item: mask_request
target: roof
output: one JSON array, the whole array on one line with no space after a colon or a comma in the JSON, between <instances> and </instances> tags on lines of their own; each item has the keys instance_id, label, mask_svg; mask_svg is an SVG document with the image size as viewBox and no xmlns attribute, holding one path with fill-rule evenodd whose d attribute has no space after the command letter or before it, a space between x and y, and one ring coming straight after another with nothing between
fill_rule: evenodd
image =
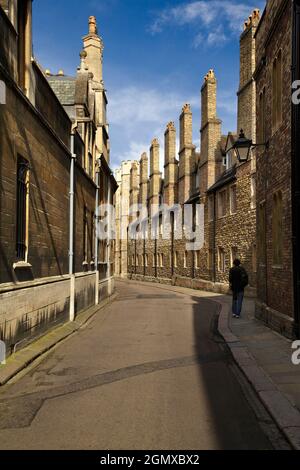
<instances>
[{"instance_id":1,"label":"roof","mask_svg":"<svg viewBox=\"0 0 300 470\"><path fill-rule=\"evenodd\" d=\"M231 149L238 138L238 134L232 133L230 131L226 137L226 140L224 148L224 153L228 152Z\"/></svg>"},{"instance_id":2,"label":"roof","mask_svg":"<svg viewBox=\"0 0 300 470\"><path fill-rule=\"evenodd\" d=\"M233 166L233 167L223 173L216 183L208 189L207 194L212 193L220 189L224 186L236 180L236 165Z\"/></svg>"},{"instance_id":3,"label":"roof","mask_svg":"<svg viewBox=\"0 0 300 470\"><path fill-rule=\"evenodd\" d=\"M199 201L200 197L200 191L198 191L190 197L185 203L186 204L191 204L195 202Z\"/></svg>"},{"instance_id":4,"label":"roof","mask_svg":"<svg viewBox=\"0 0 300 470\"><path fill-rule=\"evenodd\" d=\"M67 76L46 76L47 79L52 89L63 106L71 105L75 105L75 98L76 78Z\"/></svg>"}]
</instances>

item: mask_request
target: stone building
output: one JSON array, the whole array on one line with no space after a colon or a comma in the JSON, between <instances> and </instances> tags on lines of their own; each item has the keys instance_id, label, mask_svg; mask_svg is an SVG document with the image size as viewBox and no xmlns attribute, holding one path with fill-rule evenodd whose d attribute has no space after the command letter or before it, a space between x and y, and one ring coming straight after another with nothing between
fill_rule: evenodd
<instances>
[{"instance_id":1,"label":"stone building","mask_svg":"<svg viewBox=\"0 0 300 470\"><path fill-rule=\"evenodd\" d=\"M240 257L248 272L250 280L249 295L255 295L256 285L256 237L255 154L248 162L239 164L234 151L226 153L236 140L236 130L228 135L222 135L222 123L217 114L217 81L214 71L210 70L205 77L201 90L201 149L199 154L193 142L193 117L190 105L184 105L179 120L179 154L177 159L176 150L176 127L172 121L166 127L164 147L164 176L160 171L160 146L156 138L150 146L149 167L147 154L143 154L139 163L140 189L138 189L136 163L131 163L131 187L124 196L131 202L139 200L142 205L148 207L148 216L156 214L156 218L148 228L148 235L154 231L159 236L143 239L143 220L139 220L140 227L134 240L128 238L127 249L128 277L222 292L228 292L228 272L234 258ZM237 126L244 129L250 139L256 140L256 100L253 73L255 69L255 34L259 21L259 11L255 9L246 23L240 41L240 85L238 93L238 113ZM178 233L178 223L172 212L168 221L164 220L162 214L156 207L163 203L169 205L191 206L193 215L193 230L197 225L196 207L200 202L204 207L204 246L190 250L187 244L189 238L185 232L179 240ZM169 223L170 237L166 240L163 233ZM118 170L118 176L122 186L122 171ZM128 183L128 169L130 162L126 162Z\"/></svg>"},{"instance_id":2,"label":"stone building","mask_svg":"<svg viewBox=\"0 0 300 470\"><path fill-rule=\"evenodd\" d=\"M299 242L300 238L299 221L300 168L298 155L300 150L299 137L299 104L291 102L292 82L300 79L299 47L300 43L300 2L288 0L269 0L267 4L255 36L257 46L255 78L257 90L257 120L258 142L268 142L268 146L257 147L257 205L258 233L257 237L258 255L258 297L256 305L256 316L272 328L289 337L299 336L300 286L300 269Z\"/></svg>"},{"instance_id":3,"label":"stone building","mask_svg":"<svg viewBox=\"0 0 300 470\"><path fill-rule=\"evenodd\" d=\"M109 168L109 146L105 113L106 99L101 77L102 69L102 53L101 42L96 30L95 20L91 17L89 34L84 40L84 50L81 67L75 79L64 77L62 71L56 78L48 76L32 56L32 1L0 0L0 80L5 90L5 104L0 104L0 202L0 337L6 344L9 353L50 327L73 317L80 311L93 305L112 292L113 287L111 246L108 242L96 243L95 229L100 217L95 217L97 201L111 201L117 186Z\"/></svg>"},{"instance_id":4,"label":"stone building","mask_svg":"<svg viewBox=\"0 0 300 470\"><path fill-rule=\"evenodd\" d=\"M129 161L122 163L121 168L116 171L115 175L118 186L115 196L114 204L116 212L116 233L115 266L115 274L120 277L127 277L128 271L128 260L127 247L128 243L127 234L127 230L129 223L130 182L131 172L133 162Z\"/></svg>"}]
</instances>

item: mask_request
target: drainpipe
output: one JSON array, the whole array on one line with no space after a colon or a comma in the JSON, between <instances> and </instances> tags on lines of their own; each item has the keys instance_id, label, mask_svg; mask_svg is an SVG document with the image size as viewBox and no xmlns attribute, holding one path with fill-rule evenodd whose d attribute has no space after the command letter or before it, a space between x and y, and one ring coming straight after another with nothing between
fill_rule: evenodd
<instances>
[{"instance_id":1,"label":"drainpipe","mask_svg":"<svg viewBox=\"0 0 300 470\"><path fill-rule=\"evenodd\" d=\"M135 277L137 273L137 242L136 237L134 242L135 244ZM137 236L135 233L135 237Z\"/></svg>"},{"instance_id":2,"label":"drainpipe","mask_svg":"<svg viewBox=\"0 0 300 470\"><path fill-rule=\"evenodd\" d=\"M111 180L109 175L108 184L108 203L110 207L109 206L108 217L108 230L107 251L107 269L108 289L108 295L110 296L112 295L111 274L111 222Z\"/></svg>"},{"instance_id":3,"label":"drainpipe","mask_svg":"<svg viewBox=\"0 0 300 470\"><path fill-rule=\"evenodd\" d=\"M175 217L174 212L171 212L171 278L173 281L174 271L174 247L175 229Z\"/></svg>"},{"instance_id":4,"label":"drainpipe","mask_svg":"<svg viewBox=\"0 0 300 470\"><path fill-rule=\"evenodd\" d=\"M96 267L95 274L95 305L99 305L99 245L98 241L99 227L99 203L100 181L100 177L101 161L100 157L97 162L96 177L96 187L95 210L95 269Z\"/></svg>"},{"instance_id":5,"label":"drainpipe","mask_svg":"<svg viewBox=\"0 0 300 470\"><path fill-rule=\"evenodd\" d=\"M197 257L197 251L196 253L194 249L192 252L192 284L195 277L195 253ZM197 210L194 204L192 206L192 211L193 223L192 221L193 227L193 233L195 233L196 229L195 216L196 218L196 210Z\"/></svg>"},{"instance_id":6,"label":"drainpipe","mask_svg":"<svg viewBox=\"0 0 300 470\"><path fill-rule=\"evenodd\" d=\"M143 245L144 257L144 279L146 276L146 243L145 234L144 237Z\"/></svg>"},{"instance_id":7,"label":"drainpipe","mask_svg":"<svg viewBox=\"0 0 300 470\"><path fill-rule=\"evenodd\" d=\"M214 201L213 199L214 208L214 212L213 231L213 282L215 285L216 281L216 263L217 259L216 254L216 221L217 217L216 202L216 192L214 192L213 195Z\"/></svg>"},{"instance_id":8,"label":"drainpipe","mask_svg":"<svg viewBox=\"0 0 300 470\"><path fill-rule=\"evenodd\" d=\"M69 218L69 265L70 287L70 302L69 319L72 323L75 319L75 284L74 261L74 219L75 197L75 163L76 159L75 148L75 135L77 124L72 126L72 130L70 140L71 157L70 170L70 190L69 195L70 199Z\"/></svg>"}]
</instances>

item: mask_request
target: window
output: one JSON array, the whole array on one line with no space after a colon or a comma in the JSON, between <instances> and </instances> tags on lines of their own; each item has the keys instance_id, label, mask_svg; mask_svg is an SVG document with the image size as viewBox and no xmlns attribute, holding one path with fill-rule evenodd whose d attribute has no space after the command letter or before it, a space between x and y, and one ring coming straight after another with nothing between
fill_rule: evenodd
<instances>
[{"instance_id":1,"label":"window","mask_svg":"<svg viewBox=\"0 0 300 470\"><path fill-rule=\"evenodd\" d=\"M278 54L275 58L273 62L272 77L272 121L273 133L277 130L281 124L282 120L282 54L280 49Z\"/></svg>"},{"instance_id":2,"label":"window","mask_svg":"<svg viewBox=\"0 0 300 470\"><path fill-rule=\"evenodd\" d=\"M237 210L237 190L236 185L232 185L230 189L230 212L231 214L235 214Z\"/></svg>"},{"instance_id":3,"label":"window","mask_svg":"<svg viewBox=\"0 0 300 470\"><path fill-rule=\"evenodd\" d=\"M258 240L259 244L258 249L260 264L265 265L266 263L266 209L265 202L261 202L259 206L258 215Z\"/></svg>"},{"instance_id":4,"label":"window","mask_svg":"<svg viewBox=\"0 0 300 470\"><path fill-rule=\"evenodd\" d=\"M213 221L214 219L214 196L210 196L208 200L208 216L209 222Z\"/></svg>"},{"instance_id":5,"label":"window","mask_svg":"<svg viewBox=\"0 0 300 470\"><path fill-rule=\"evenodd\" d=\"M236 247L232 247L231 250L231 258L230 263L231 261L231 266L233 266L233 264L234 260L238 258L238 248Z\"/></svg>"},{"instance_id":6,"label":"window","mask_svg":"<svg viewBox=\"0 0 300 470\"><path fill-rule=\"evenodd\" d=\"M164 266L164 255L162 254L160 254L160 267L163 268Z\"/></svg>"},{"instance_id":7,"label":"window","mask_svg":"<svg viewBox=\"0 0 300 470\"><path fill-rule=\"evenodd\" d=\"M161 213L159 216L159 233L162 237L163 233L163 217Z\"/></svg>"},{"instance_id":8,"label":"window","mask_svg":"<svg viewBox=\"0 0 300 470\"><path fill-rule=\"evenodd\" d=\"M209 250L207 256L207 264L208 270L212 270L213 269L214 261L214 252L213 250Z\"/></svg>"},{"instance_id":9,"label":"window","mask_svg":"<svg viewBox=\"0 0 300 470\"><path fill-rule=\"evenodd\" d=\"M174 267L177 268L178 266L178 254L177 250L174 254Z\"/></svg>"},{"instance_id":10,"label":"window","mask_svg":"<svg viewBox=\"0 0 300 470\"><path fill-rule=\"evenodd\" d=\"M107 257L108 253L106 241L101 240L99 244L99 259L101 263L107 263Z\"/></svg>"},{"instance_id":11,"label":"window","mask_svg":"<svg viewBox=\"0 0 300 470\"><path fill-rule=\"evenodd\" d=\"M232 168L234 159L233 158L233 152L231 151L229 151L226 156L225 159L226 170L228 170Z\"/></svg>"},{"instance_id":12,"label":"window","mask_svg":"<svg viewBox=\"0 0 300 470\"><path fill-rule=\"evenodd\" d=\"M21 157L18 157L17 170L17 209L16 232L16 249L17 259L21 261L27 261L28 249L28 230L29 208L29 162Z\"/></svg>"},{"instance_id":13,"label":"window","mask_svg":"<svg viewBox=\"0 0 300 470\"><path fill-rule=\"evenodd\" d=\"M251 209L255 209L256 207L256 178L257 177L253 176L251 178Z\"/></svg>"},{"instance_id":14,"label":"window","mask_svg":"<svg viewBox=\"0 0 300 470\"><path fill-rule=\"evenodd\" d=\"M273 256L273 261L274 265L278 266L282 266L283 250L283 210L282 195L281 191L280 191L273 195L272 227L272 234Z\"/></svg>"},{"instance_id":15,"label":"window","mask_svg":"<svg viewBox=\"0 0 300 470\"><path fill-rule=\"evenodd\" d=\"M200 188L200 169L198 168L196 175L196 190L199 190Z\"/></svg>"},{"instance_id":16,"label":"window","mask_svg":"<svg viewBox=\"0 0 300 470\"><path fill-rule=\"evenodd\" d=\"M182 267L187 268L187 264L188 254L186 250L184 253L184 266Z\"/></svg>"},{"instance_id":17,"label":"window","mask_svg":"<svg viewBox=\"0 0 300 470\"><path fill-rule=\"evenodd\" d=\"M199 251L195 251L195 268L198 269L200 268L200 251L198 250Z\"/></svg>"},{"instance_id":18,"label":"window","mask_svg":"<svg viewBox=\"0 0 300 470\"><path fill-rule=\"evenodd\" d=\"M224 273L226 269L225 260L225 252L223 248L219 247L218 250L218 266L219 272L220 272Z\"/></svg>"},{"instance_id":19,"label":"window","mask_svg":"<svg viewBox=\"0 0 300 470\"><path fill-rule=\"evenodd\" d=\"M255 274L257 271L257 247L255 243L252 247L252 269Z\"/></svg>"},{"instance_id":20,"label":"window","mask_svg":"<svg viewBox=\"0 0 300 470\"><path fill-rule=\"evenodd\" d=\"M263 89L259 96L259 112L258 133L258 143L264 143L266 140L266 118L265 114L266 106L266 92L264 87Z\"/></svg>"},{"instance_id":21,"label":"window","mask_svg":"<svg viewBox=\"0 0 300 470\"><path fill-rule=\"evenodd\" d=\"M87 262L88 254L88 223L87 212L87 208L88 207L84 206L83 217L83 262Z\"/></svg>"},{"instance_id":22,"label":"window","mask_svg":"<svg viewBox=\"0 0 300 470\"><path fill-rule=\"evenodd\" d=\"M148 256L149 255L145 254L145 267L148 267Z\"/></svg>"},{"instance_id":23,"label":"window","mask_svg":"<svg viewBox=\"0 0 300 470\"><path fill-rule=\"evenodd\" d=\"M91 153L89 151L88 156L88 173L90 177L93 177L93 158Z\"/></svg>"},{"instance_id":24,"label":"window","mask_svg":"<svg viewBox=\"0 0 300 470\"><path fill-rule=\"evenodd\" d=\"M219 218L224 217L226 214L227 193L227 191L226 190L222 191L218 194L218 214Z\"/></svg>"}]
</instances>

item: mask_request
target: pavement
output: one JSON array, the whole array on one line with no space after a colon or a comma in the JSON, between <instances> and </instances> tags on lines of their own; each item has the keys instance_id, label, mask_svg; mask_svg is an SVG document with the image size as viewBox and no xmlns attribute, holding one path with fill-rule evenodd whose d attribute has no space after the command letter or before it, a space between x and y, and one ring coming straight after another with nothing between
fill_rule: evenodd
<instances>
[{"instance_id":1,"label":"pavement","mask_svg":"<svg viewBox=\"0 0 300 470\"><path fill-rule=\"evenodd\" d=\"M218 318L224 327L224 312L228 310L228 298L186 289L135 282L117 282L117 298L98 311L73 334L42 355L7 383L0 388L0 449L55 449L166 450L287 449L291 447L242 372L225 341L218 332Z\"/></svg>"},{"instance_id":2,"label":"pavement","mask_svg":"<svg viewBox=\"0 0 300 470\"><path fill-rule=\"evenodd\" d=\"M300 450L300 365L292 364L292 342L265 326L255 318L255 304L253 300L245 299L241 319L232 319L230 306L231 300L228 296L224 296L218 300L222 306L219 322L219 331L226 341L236 362L249 381L278 426L294 449Z\"/></svg>"}]
</instances>

